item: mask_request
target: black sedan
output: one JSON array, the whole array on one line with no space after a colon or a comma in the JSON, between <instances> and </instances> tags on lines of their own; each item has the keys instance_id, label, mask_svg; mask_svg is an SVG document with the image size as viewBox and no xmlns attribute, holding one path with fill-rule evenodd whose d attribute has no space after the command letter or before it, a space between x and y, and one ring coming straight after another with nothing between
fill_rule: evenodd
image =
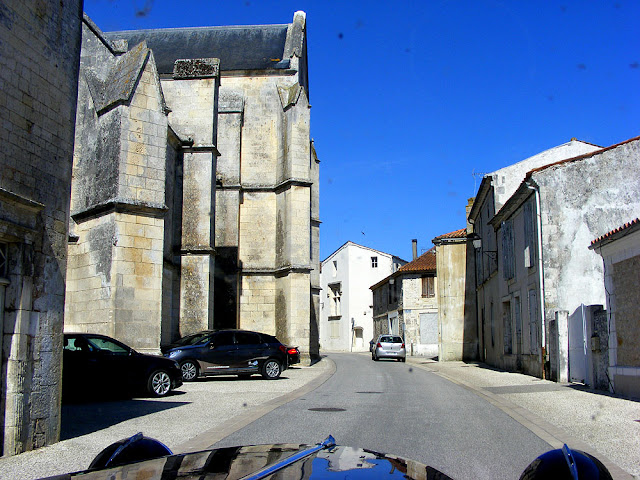
<instances>
[{"instance_id":1,"label":"black sedan","mask_svg":"<svg viewBox=\"0 0 640 480\"><path fill-rule=\"evenodd\" d=\"M146 393L156 397L166 396L171 390L182 386L182 373L177 363L161 356L142 354L114 339L104 335L81 333L65 333L64 338L63 365L63 394L66 399L73 397L110 396L122 394Z\"/></svg>"},{"instance_id":2,"label":"black sedan","mask_svg":"<svg viewBox=\"0 0 640 480\"><path fill-rule=\"evenodd\" d=\"M191 381L199 377L219 375L237 375L243 379L253 374L260 374L266 379L277 379L288 366L288 355L287 348L273 336L257 332L242 330L222 330L211 332L194 342L186 341L183 345L168 350L164 355L178 362L182 370L183 380Z\"/></svg>"}]
</instances>

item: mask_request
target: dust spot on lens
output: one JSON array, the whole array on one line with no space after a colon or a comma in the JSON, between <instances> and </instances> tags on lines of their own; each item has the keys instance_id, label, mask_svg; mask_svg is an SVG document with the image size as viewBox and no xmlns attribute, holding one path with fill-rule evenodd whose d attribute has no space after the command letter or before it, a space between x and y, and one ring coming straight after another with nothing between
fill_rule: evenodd
<instances>
[{"instance_id":1,"label":"dust spot on lens","mask_svg":"<svg viewBox=\"0 0 640 480\"><path fill-rule=\"evenodd\" d=\"M411 366L409 369L410 374L411 373L413 372L413 368Z\"/></svg>"},{"instance_id":2,"label":"dust spot on lens","mask_svg":"<svg viewBox=\"0 0 640 480\"><path fill-rule=\"evenodd\" d=\"M247 403L243 403L243 405L242 406L246 408L248 405Z\"/></svg>"},{"instance_id":3,"label":"dust spot on lens","mask_svg":"<svg viewBox=\"0 0 640 480\"><path fill-rule=\"evenodd\" d=\"M343 39L344 37L343 33L341 31L339 34L338 32L338 37L339 39Z\"/></svg>"}]
</instances>

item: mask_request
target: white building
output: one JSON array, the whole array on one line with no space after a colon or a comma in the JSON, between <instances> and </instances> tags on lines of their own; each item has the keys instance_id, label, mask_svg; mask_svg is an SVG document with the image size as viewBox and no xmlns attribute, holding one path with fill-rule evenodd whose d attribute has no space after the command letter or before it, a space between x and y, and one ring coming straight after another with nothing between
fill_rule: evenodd
<instances>
[{"instance_id":1,"label":"white building","mask_svg":"<svg viewBox=\"0 0 640 480\"><path fill-rule=\"evenodd\" d=\"M321 263L321 273L320 344L323 351L368 351L370 341L373 336L373 304L372 293L369 287L393 273L401 266L408 263L398 257L348 241Z\"/></svg>"}]
</instances>

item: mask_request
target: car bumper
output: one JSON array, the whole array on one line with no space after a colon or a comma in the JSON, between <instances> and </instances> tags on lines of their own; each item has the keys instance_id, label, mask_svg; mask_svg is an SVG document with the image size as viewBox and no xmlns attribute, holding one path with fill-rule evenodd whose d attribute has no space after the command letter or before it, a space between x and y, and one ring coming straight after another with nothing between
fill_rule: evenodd
<instances>
[{"instance_id":1,"label":"car bumper","mask_svg":"<svg viewBox=\"0 0 640 480\"><path fill-rule=\"evenodd\" d=\"M406 358L406 349L396 350L386 350L377 348L374 353L378 358Z\"/></svg>"}]
</instances>

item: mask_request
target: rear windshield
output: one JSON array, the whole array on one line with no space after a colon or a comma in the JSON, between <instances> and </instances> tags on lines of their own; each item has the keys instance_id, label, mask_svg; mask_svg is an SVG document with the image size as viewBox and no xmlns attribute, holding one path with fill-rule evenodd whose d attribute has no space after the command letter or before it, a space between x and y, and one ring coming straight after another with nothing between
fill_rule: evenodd
<instances>
[{"instance_id":1,"label":"rear windshield","mask_svg":"<svg viewBox=\"0 0 640 480\"><path fill-rule=\"evenodd\" d=\"M380 338L380 342L387 343L401 343L403 342L401 337L397 336L384 336Z\"/></svg>"}]
</instances>

